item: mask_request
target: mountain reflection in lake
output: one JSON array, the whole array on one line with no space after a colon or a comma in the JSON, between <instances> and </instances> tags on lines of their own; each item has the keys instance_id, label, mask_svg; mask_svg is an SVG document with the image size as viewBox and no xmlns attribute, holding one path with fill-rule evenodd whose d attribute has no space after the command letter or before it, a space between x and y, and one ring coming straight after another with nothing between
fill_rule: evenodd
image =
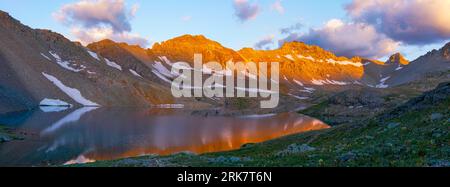
<instances>
[{"instance_id":1,"label":"mountain reflection in lake","mask_svg":"<svg viewBox=\"0 0 450 187\"><path fill-rule=\"evenodd\" d=\"M99 160L107 160L151 154L166 155L185 151L197 153L204 153L239 149L243 144L260 142L283 136L306 131L322 129L330 127L320 121L295 113L285 113L273 115L228 117L207 117L191 115L191 112L184 109L144 109L122 108L82 108L69 111L51 110L28 112L22 114L18 113L11 115L0 116L0 123L8 124L21 132L26 132L32 135L24 140L0 144L0 165L37 165L75 163Z\"/></svg>"}]
</instances>

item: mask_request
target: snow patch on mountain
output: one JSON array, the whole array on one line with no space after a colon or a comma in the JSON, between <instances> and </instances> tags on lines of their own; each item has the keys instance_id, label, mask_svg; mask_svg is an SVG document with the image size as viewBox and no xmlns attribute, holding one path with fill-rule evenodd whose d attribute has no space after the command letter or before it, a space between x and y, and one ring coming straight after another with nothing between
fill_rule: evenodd
<instances>
[{"instance_id":1,"label":"snow patch on mountain","mask_svg":"<svg viewBox=\"0 0 450 187\"><path fill-rule=\"evenodd\" d=\"M112 61L110 61L110 60L105 58L105 61L108 66L115 68L121 71L122 71L122 67L116 63Z\"/></svg>"},{"instance_id":2,"label":"snow patch on mountain","mask_svg":"<svg viewBox=\"0 0 450 187\"><path fill-rule=\"evenodd\" d=\"M49 51L49 52L55 59L57 64L61 66L61 67L70 71L76 72L80 72L84 70L86 67L82 65L81 64L79 69L72 67L71 66L72 64L70 62L62 60L60 56L56 53L52 51Z\"/></svg>"},{"instance_id":3,"label":"snow patch on mountain","mask_svg":"<svg viewBox=\"0 0 450 187\"><path fill-rule=\"evenodd\" d=\"M350 84L351 83L346 82L333 80L327 80L329 79L326 80L328 84L337 85L341 85L342 86Z\"/></svg>"},{"instance_id":4,"label":"snow patch on mountain","mask_svg":"<svg viewBox=\"0 0 450 187\"><path fill-rule=\"evenodd\" d=\"M133 75L138 77L143 78L142 76L135 71L131 69L128 70L133 74Z\"/></svg>"},{"instance_id":5,"label":"snow patch on mountain","mask_svg":"<svg viewBox=\"0 0 450 187\"><path fill-rule=\"evenodd\" d=\"M154 69L155 68L158 72L167 77L172 78L175 76L173 75L172 75L171 71L168 70L161 62L157 61L152 65Z\"/></svg>"},{"instance_id":6,"label":"snow patch on mountain","mask_svg":"<svg viewBox=\"0 0 450 187\"><path fill-rule=\"evenodd\" d=\"M161 56L163 57L158 57L160 60L164 62L170 66L173 66L173 63L165 56Z\"/></svg>"},{"instance_id":7,"label":"snow patch on mountain","mask_svg":"<svg viewBox=\"0 0 450 187\"><path fill-rule=\"evenodd\" d=\"M387 77L386 77L380 80L380 82L377 86L376 84L376 88L387 88L390 86L386 84L386 81L390 79L392 77L389 76Z\"/></svg>"},{"instance_id":8,"label":"snow patch on mountain","mask_svg":"<svg viewBox=\"0 0 450 187\"><path fill-rule=\"evenodd\" d=\"M352 66L361 67L363 66L363 64L359 62L345 61L337 61L333 59L328 59L327 62L334 65L338 64L339 65L348 65Z\"/></svg>"},{"instance_id":9,"label":"snow patch on mountain","mask_svg":"<svg viewBox=\"0 0 450 187\"><path fill-rule=\"evenodd\" d=\"M171 81L163 75L161 74L156 70L152 70L152 71L154 74L165 82L170 83L172 83L172 81Z\"/></svg>"},{"instance_id":10,"label":"snow patch on mountain","mask_svg":"<svg viewBox=\"0 0 450 187\"><path fill-rule=\"evenodd\" d=\"M287 94L289 95L300 100L306 100L310 98L308 97L303 97L292 94Z\"/></svg>"},{"instance_id":11,"label":"snow patch on mountain","mask_svg":"<svg viewBox=\"0 0 450 187\"><path fill-rule=\"evenodd\" d=\"M55 77L46 73L42 72L42 73L44 76L45 77L62 91L65 93L75 101L84 106L98 106L100 105L87 99L83 97L80 91L74 88L69 87L65 85L59 80Z\"/></svg>"},{"instance_id":12,"label":"snow patch on mountain","mask_svg":"<svg viewBox=\"0 0 450 187\"><path fill-rule=\"evenodd\" d=\"M311 82L312 84L320 86L327 85L337 85L341 86L348 85L349 83L341 81L331 80L328 79L324 80L319 80L313 79Z\"/></svg>"},{"instance_id":13,"label":"snow patch on mountain","mask_svg":"<svg viewBox=\"0 0 450 187\"><path fill-rule=\"evenodd\" d=\"M301 82L295 79L292 80L297 84L301 86L303 86L305 85Z\"/></svg>"},{"instance_id":14,"label":"snow patch on mountain","mask_svg":"<svg viewBox=\"0 0 450 187\"><path fill-rule=\"evenodd\" d=\"M42 112L47 113L61 112L66 110L70 108L71 107L63 106L40 106L39 108Z\"/></svg>"},{"instance_id":15,"label":"snow patch on mountain","mask_svg":"<svg viewBox=\"0 0 450 187\"><path fill-rule=\"evenodd\" d=\"M96 72L91 71L87 70L86 72L89 74L94 75L92 74L96 74Z\"/></svg>"},{"instance_id":16,"label":"snow patch on mountain","mask_svg":"<svg viewBox=\"0 0 450 187\"><path fill-rule=\"evenodd\" d=\"M320 86L324 85L324 81L322 80L317 80L313 79L311 82L312 84Z\"/></svg>"},{"instance_id":17,"label":"snow patch on mountain","mask_svg":"<svg viewBox=\"0 0 450 187\"><path fill-rule=\"evenodd\" d=\"M312 61L316 61L314 60L316 59L310 56L306 56L308 57L302 55L298 55L296 56L300 59L304 59Z\"/></svg>"},{"instance_id":18,"label":"snow patch on mountain","mask_svg":"<svg viewBox=\"0 0 450 187\"><path fill-rule=\"evenodd\" d=\"M97 54L98 53L93 52L89 50L86 51L89 53L90 57L91 56L96 59L96 60L101 61Z\"/></svg>"},{"instance_id":19,"label":"snow patch on mountain","mask_svg":"<svg viewBox=\"0 0 450 187\"><path fill-rule=\"evenodd\" d=\"M68 109L72 107L72 105L64 101L57 99L50 99L46 98L42 100L39 105L40 110L46 113L55 112L60 112Z\"/></svg>"},{"instance_id":20,"label":"snow patch on mountain","mask_svg":"<svg viewBox=\"0 0 450 187\"><path fill-rule=\"evenodd\" d=\"M42 56L47 59L47 60L52 61L49 57L42 53L40 53L41 55Z\"/></svg>"},{"instance_id":21,"label":"snow patch on mountain","mask_svg":"<svg viewBox=\"0 0 450 187\"><path fill-rule=\"evenodd\" d=\"M42 106L69 106L69 107L72 105L64 101L57 99L50 99L46 98L42 100L39 105Z\"/></svg>"},{"instance_id":22,"label":"snow patch on mountain","mask_svg":"<svg viewBox=\"0 0 450 187\"><path fill-rule=\"evenodd\" d=\"M292 55L285 55L286 58L292 61L296 61L295 60Z\"/></svg>"}]
</instances>

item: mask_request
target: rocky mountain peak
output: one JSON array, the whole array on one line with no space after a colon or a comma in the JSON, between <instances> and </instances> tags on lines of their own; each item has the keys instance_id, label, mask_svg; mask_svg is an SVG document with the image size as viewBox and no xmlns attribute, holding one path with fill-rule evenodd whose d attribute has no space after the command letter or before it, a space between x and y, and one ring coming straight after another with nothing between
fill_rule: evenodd
<instances>
[{"instance_id":1,"label":"rocky mountain peak","mask_svg":"<svg viewBox=\"0 0 450 187\"><path fill-rule=\"evenodd\" d=\"M127 54L131 54L138 59L143 62L152 62L153 59L152 56L149 56L148 51L138 45L130 45L126 43L119 43L109 39L105 39L103 40L89 44L87 47L92 50L102 55L109 56L111 56L111 54L115 54L112 56L119 56Z\"/></svg>"},{"instance_id":2,"label":"rocky mountain peak","mask_svg":"<svg viewBox=\"0 0 450 187\"><path fill-rule=\"evenodd\" d=\"M386 64L395 64L408 65L410 63L403 55L399 53L396 53L391 56L390 57L386 62Z\"/></svg>"},{"instance_id":3,"label":"rocky mountain peak","mask_svg":"<svg viewBox=\"0 0 450 187\"><path fill-rule=\"evenodd\" d=\"M10 13L5 12L0 10L0 19L1 21L10 20L14 20L14 18L13 18L8 14Z\"/></svg>"},{"instance_id":4,"label":"rocky mountain peak","mask_svg":"<svg viewBox=\"0 0 450 187\"><path fill-rule=\"evenodd\" d=\"M95 42L89 45L114 45L117 43L109 39L103 39L103 40L96 42Z\"/></svg>"},{"instance_id":5,"label":"rocky mountain peak","mask_svg":"<svg viewBox=\"0 0 450 187\"><path fill-rule=\"evenodd\" d=\"M192 35L186 34L188 35L183 35L166 41L161 43L157 43L155 44L156 46L165 45L169 45L173 43L177 43L195 45L204 45L217 46L221 46L219 43L209 39L202 35Z\"/></svg>"},{"instance_id":6,"label":"rocky mountain peak","mask_svg":"<svg viewBox=\"0 0 450 187\"><path fill-rule=\"evenodd\" d=\"M448 43L441 49L442 53L445 58L450 59L450 42Z\"/></svg>"},{"instance_id":7,"label":"rocky mountain peak","mask_svg":"<svg viewBox=\"0 0 450 187\"><path fill-rule=\"evenodd\" d=\"M219 43L215 41L209 39L204 36L200 35L184 35L159 43L155 43L152 48L148 50L148 53L156 56L166 56L172 60L189 62L193 62L194 54L203 54L203 61L217 61L221 63L224 63L232 59L237 61L241 61L242 57L235 51L231 49L227 48L223 46Z\"/></svg>"},{"instance_id":8,"label":"rocky mountain peak","mask_svg":"<svg viewBox=\"0 0 450 187\"><path fill-rule=\"evenodd\" d=\"M0 10L0 27L9 28L15 30L17 30L21 32L26 32L32 29L29 28L29 27L22 25L20 21L17 20L10 16L10 14L6 12Z\"/></svg>"}]
</instances>

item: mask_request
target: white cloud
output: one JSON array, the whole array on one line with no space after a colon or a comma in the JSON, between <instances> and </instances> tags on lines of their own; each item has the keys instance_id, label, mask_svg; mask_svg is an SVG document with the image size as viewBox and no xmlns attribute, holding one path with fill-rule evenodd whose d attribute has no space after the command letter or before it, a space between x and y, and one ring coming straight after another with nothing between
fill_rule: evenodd
<instances>
[{"instance_id":1,"label":"white cloud","mask_svg":"<svg viewBox=\"0 0 450 187\"><path fill-rule=\"evenodd\" d=\"M372 25L380 32L397 41L400 41L407 44L416 44L420 45L438 42L450 38L450 0L398 0L394 1L390 0L353 0L346 8L349 16L356 22L360 22Z\"/></svg>"},{"instance_id":2,"label":"white cloud","mask_svg":"<svg viewBox=\"0 0 450 187\"><path fill-rule=\"evenodd\" d=\"M359 56L375 58L379 58L390 54L395 51L399 44L399 43L387 37L383 34L378 33L376 29L373 26L361 23L346 23L338 19L332 19L326 23L322 28L312 29L307 33L303 34L297 33L292 33L284 39L280 41L280 45L285 42L296 41L301 41L310 44L316 45L332 51L338 55L349 56L347 57L355 56Z\"/></svg>"},{"instance_id":3,"label":"white cloud","mask_svg":"<svg viewBox=\"0 0 450 187\"><path fill-rule=\"evenodd\" d=\"M86 44L104 39L110 39L121 42L126 42L132 44L137 44L145 47L148 43L145 39L136 34L131 33L132 30L130 21L136 14L139 7L137 4L133 5L128 9L124 0L81 0L77 2L64 5L56 12L53 15L56 20L70 27L72 35L76 37L81 43Z\"/></svg>"},{"instance_id":4,"label":"white cloud","mask_svg":"<svg viewBox=\"0 0 450 187\"><path fill-rule=\"evenodd\" d=\"M139 45L142 47L148 47L148 41L144 38L136 34L134 34L127 32L118 33L113 31L111 28L94 28L88 29L75 27L71 29L71 33L84 45L87 45L93 42L96 42L105 39L109 39L120 42L125 42L132 45Z\"/></svg>"},{"instance_id":5,"label":"white cloud","mask_svg":"<svg viewBox=\"0 0 450 187\"><path fill-rule=\"evenodd\" d=\"M70 4L66 4L53 14L56 19L61 22L71 25L80 25L86 28L93 28L105 25L111 26L115 32L131 31L130 19L134 16L139 6L135 5L128 11L125 5L124 0L82 0L75 3Z\"/></svg>"},{"instance_id":6,"label":"white cloud","mask_svg":"<svg viewBox=\"0 0 450 187\"><path fill-rule=\"evenodd\" d=\"M235 11L235 15L239 20L243 22L254 19L257 17L260 11L260 7L259 4L255 3L252 3L247 0L234 0L233 6Z\"/></svg>"},{"instance_id":7,"label":"white cloud","mask_svg":"<svg viewBox=\"0 0 450 187\"><path fill-rule=\"evenodd\" d=\"M271 5L271 9L276 11L281 14L284 14L285 10L285 9L282 4L282 0L277 0Z\"/></svg>"}]
</instances>

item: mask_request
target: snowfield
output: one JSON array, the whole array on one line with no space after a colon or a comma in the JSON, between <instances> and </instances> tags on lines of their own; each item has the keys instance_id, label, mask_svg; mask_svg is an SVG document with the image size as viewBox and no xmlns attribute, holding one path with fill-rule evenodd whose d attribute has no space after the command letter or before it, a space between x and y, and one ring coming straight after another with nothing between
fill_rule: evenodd
<instances>
[{"instance_id":1,"label":"snowfield","mask_svg":"<svg viewBox=\"0 0 450 187\"><path fill-rule=\"evenodd\" d=\"M160 74L161 74L165 76L170 78L174 78L175 76L171 74L171 71L166 68L161 62L157 61L152 65Z\"/></svg>"},{"instance_id":2,"label":"snowfield","mask_svg":"<svg viewBox=\"0 0 450 187\"><path fill-rule=\"evenodd\" d=\"M305 60L315 61L315 58L314 58L310 56L305 57L305 56L299 54L299 55L296 56L300 59L307 59Z\"/></svg>"},{"instance_id":3,"label":"snowfield","mask_svg":"<svg viewBox=\"0 0 450 187\"><path fill-rule=\"evenodd\" d=\"M67 61L62 60L60 56L56 53L51 51L48 52L55 58L57 64L61 66L61 67L70 71L76 72L80 72L84 70L86 67L81 65L79 69L72 67L71 68L71 63Z\"/></svg>"},{"instance_id":4,"label":"snowfield","mask_svg":"<svg viewBox=\"0 0 450 187\"><path fill-rule=\"evenodd\" d=\"M321 86L325 84L323 82L325 81L321 80L317 80L313 79L311 82L312 84Z\"/></svg>"},{"instance_id":5,"label":"snowfield","mask_svg":"<svg viewBox=\"0 0 450 187\"><path fill-rule=\"evenodd\" d=\"M333 59L328 59L327 62L334 65L338 64L341 65L349 65L358 67L362 67L363 65L362 63L349 61L337 61Z\"/></svg>"},{"instance_id":6,"label":"snowfield","mask_svg":"<svg viewBox=\"0 0 450 187\"><path fill-rule=\"evenodd\" d=\"M52 61L49 57L42 53L40 53L41 55L42 56L47 59L47 60Z\"/></svg>"},{"instance_id":7,"label":"snowfield","mask_svg":"<svg viewBox=\"0 0 450 187\"><path fill-rule=\"evenodd\" d=\"M108 66L115 68L121 71L122 71L122 67L116 63L112 61L110 61L110 60L105 58L105 61Z\"/></svg>"},{"instance_id":8,"label":"snowfield","mask_svg":"<svg viewBox=\"0 0 450 187\"><path fill-rule=\"evenodd\" d=\"M138 77L143 78L142 76L135 71L131 69L128 70L133 74L133 75Z\"/></svg>"},{"instance_id":9,"label":"snowfield","mask_svg":"<svg viewBox=\"0 0 450 187\"><path fill-rule=\"evenodd\" d=\"M163 61L170 66L173 66L173 63L165 56L160 57L158 58Z\"/></svg>"},{"instance_id":10,"label":"snowfield","mask_svg":"<svg viewBox=\"0 0 450 187\"><path fill-rule=\"evenodd\" d=\"M404 68L402 66L398 66L395 70L395 71L399 71L400 70Z\"/></svg>"},{"instance_id":11,"label":"snowfield","mask_svg":"<svg viewBox=\"0 0 450 187\"><path fill-rule=\"evenodd\" d=\"M317 80L313 79L311 82L312 84L320 86L327 85L325 84L332 85L337 85L341 86L348 85L349 83L341 81L331 80L328 79L324 80Z\"/></svg>"},{"instance_id":12,"label":"snowfield","mask_svg":"<svg viewBox=\"0 0 450 187\"><path fill-rule=\"evenodd\" d=\"M46 98L42 100L39 105L40 110L46 113L55 112L60 112L68 109L72 107L72 105L68 103L58 99L50 99Z\"/></svg>"},{"instance_id":13,"label":"snowfield","mask_svg":"<svg viewBox=\"0 0 450 187\"><path fill-rule=\"evenodd\" d=\"M98 53L95 53L89 50L86 51L89 53L90 57L91 56L96 59L96 60L101 61L97 54Z\"/></svg>"},{"instance_id":14,"label":"snowfield","mask_svg":"<svg viewBox=\"0 0 450 187\"><path fill-rule=\"evenodd\" d=\"M84 106L98 106L100 105L87 99L83 97L80 91L74 88L71 88L65 85L55 77L46 73L42 72L43 75L56 86L62 91L75 101Z\"/></svg>"},{"instance_id":15,"label":"snowfield","mask_svg":"<svg viewBox=\"0 0 450 187\"><path fill-rule=\"evenodd\" d=\"M70 108L71 107L57 106L41 106L39 107L42 112L47 113L61 112L66 110Z\"/></svg>"},{"instance_id":16,"label":"snowfield","mask_svg":"<svg viewBox=\"0 0 450 187\"><path fill-rule=\"evenodd\" d=\"M161 74L156 70L152 70L153 73L165 82L169 83L170 84L173 82L171 81L165 77L165 76Z\"/></svg>"},{"instance_id":17,"label":"snowfield","mask_svg":"<svg viewBox=\"0 0 450 187\"><path fill-rule=\"evenodd\" d=\"M87 70L87 73L93 75L97 73L92 71Z\"/></svg>"},{"instance_id":18,"label":"snowfield","mask_svg":"<svg viewBox=\"0 0 450 187\"><path fill-rule=\"evenodd\" d=\"M300 86L304 86L305 85L301 82L295 79L293 79L294 82Z\"/></svg>"},{"instance_id":19,"label":"snowfield","mask_svg":"<svg viewBox=\"0 0 450 187\"><path fill-rule=\"evenodd\" d=\"M46 98L44 99L40 102L40 106L69 106L70 108L71 104L68 103L58 99L50 99Z\"/></svg>"},{"instance_id":20,"label":"snowfield","mask_svg":"<svg viewBox=\"0 0 450 187\"><path fill-rule=\"evenodd\" d=\"M375 87L378 88L387 88L390 86L385 83L388 79L392 78L389 76L387 77L386 77L380 80L380 83Z\"/></svg>"},{"instance_id":21,"label":"snowfield","mask_svg":"<svg viewBox=\"0 0 450 187\"><path fill-rule=\"evenodd\" d=\"M296 61L295 60L292 55L285 55L286 58L292 61Z\"/></svg>"},{"instance_id":22,"label":"snowfield","mask_svg":"<svg viewBox=\"0 0 450 187\"><path fill-rule=\"evenodd\" d=\"M291 94L287 94L289 95L300 100L306 100L310 98L308 97L303 97Z\"/></svg>"}]
</instances>

